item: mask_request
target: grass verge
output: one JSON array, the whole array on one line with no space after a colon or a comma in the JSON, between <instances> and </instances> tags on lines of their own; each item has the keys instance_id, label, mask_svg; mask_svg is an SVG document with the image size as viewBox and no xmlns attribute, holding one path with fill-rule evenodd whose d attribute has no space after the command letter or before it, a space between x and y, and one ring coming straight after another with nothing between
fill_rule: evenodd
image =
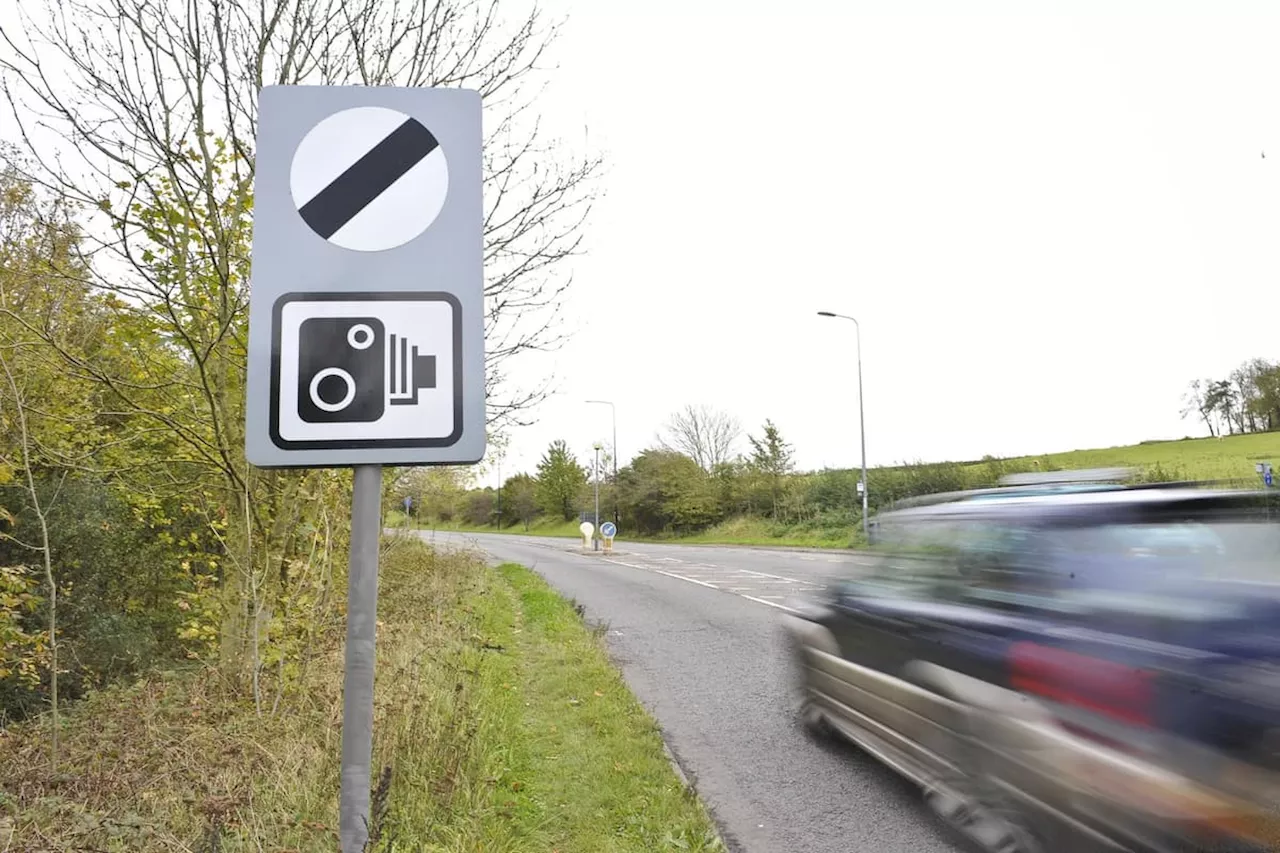
<instances>
[{"instance_id":1,"label":"grass verge","mask_svg":"<svg viewBox=\"0 0 1280 853\"><path fill-rule=\"evenodd\" d=\"M476 554L438 553L418 543L397 539L383 561L375 724L374 851L521 851L591 851L722 850L707 812L668 764L657 728L608 661L600 638L534 574L520 566L486 567ZM298 684L273 712L261 714L213 668L162 674L133 686L102 691L75 707L64 719L59 767L49 764L47 720L16 727L0 736L0 851L182 851L220 853L335 850L341 703L342 623L326 624L319 656L297 674Z\"/></svg>"}]
</instances>

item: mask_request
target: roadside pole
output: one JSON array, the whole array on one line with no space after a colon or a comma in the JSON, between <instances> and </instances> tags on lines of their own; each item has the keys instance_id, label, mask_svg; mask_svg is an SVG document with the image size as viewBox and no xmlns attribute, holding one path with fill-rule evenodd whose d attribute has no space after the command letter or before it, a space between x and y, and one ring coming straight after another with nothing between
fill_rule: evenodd
<instances>
[{"instance_id":1,"label":"roadside pole","mask_svg":"<svg viewBox=\"0 0 1280 853\"><path fill-rule=\"evenodd\" d=\"M594 522L597 527L600 523L599 518L599 496L600 474L600 463L599 459L601 447L600 442L594 444L595 457L594 466L595 481L594 498ZM593 543L593 550L597 550L598 546Z\"/></svg>"},{"instance_id":2,"label":"roadside pole","mask_svg":"<svg viewBox=\"0 0 1280 853\"><path fill-rule=\"evenodd\" d=\"M381 529L381 502L382 468L377 465L355 466L351 522L346 645L343 696L339 822L341 851L363 851L368 839L374 703L379 544Z\"/></svg>"}]
</instances>

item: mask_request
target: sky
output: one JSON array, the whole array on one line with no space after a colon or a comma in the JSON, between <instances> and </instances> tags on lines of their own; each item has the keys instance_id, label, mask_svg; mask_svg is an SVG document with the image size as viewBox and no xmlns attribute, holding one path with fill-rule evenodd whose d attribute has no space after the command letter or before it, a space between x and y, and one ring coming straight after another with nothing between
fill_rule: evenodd
<instances>
[{"instance_id":1,"label":"sky","mask_svg":"<svg viewBox=\"0 0 1280 853\"><path fill-rule=\"evenodd\" d=\"M549 15L567 18L536 113L568 155L602 152L608 165L563 312L574 337L556 353L532 355L511 366L513 382L529 385L553 375L556 392L510 436L501 475L532 470L550 440L563 439L585 460L594 441L610 442L610 409L585 400L612 400L623 462L651 444L669 415L686 404L706 404L731 414L753 435L772 418L804 469L859 465L857 350L854 324L815 316L820 309L856 316L860 323L868 464L1061 451L1203 434L1203 426L1180 417L1182 395L1193 378L1222 375L1249 357L1280 358L1276 242L1280 217L1280 4L1257 2L1061 2L792 0L790 4L719 0L541 0ZM498 479L492 463L480 470L485 483Z\"/></svg>"},{"instance_id":2,"label":"sky","mask_svg":"<svg viewBox=\"0 0 1280 853\"><path fill-rule=\"evenodd\" d=\"M514 431L502 475L533 467L549 441L562 437L585 458L594 440L609 441L610 409L584 400L613 400L622 460L649 446L668 415L686 403L705 403L731 413L754 435L769 417L793 445L800 468L859 465L855 326L815 315L820 309L853 315L860 321L867 451L870 465L1059 451L1202 434L1203 426L1180 417L1182 395L1192 378L1223 375L1248 357L1280 358L1276 244L1280 214L1279 8L1262 3L965 3L966 15L943 15L954 4L845 2L735 3L694 0L633 3L551 0L546 8L568 17L551 86L538 112L572 144L602 151L610 166L565 311L580 331L558 354L528 359L516 376L556 375L558 393L538 410L536 425Z\"/></svg>"}]
</instances>

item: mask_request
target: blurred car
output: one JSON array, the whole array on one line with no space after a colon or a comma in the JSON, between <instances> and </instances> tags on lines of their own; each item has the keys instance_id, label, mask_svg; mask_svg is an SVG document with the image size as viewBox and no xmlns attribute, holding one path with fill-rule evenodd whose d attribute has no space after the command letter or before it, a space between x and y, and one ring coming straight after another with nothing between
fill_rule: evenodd
<instances>
[{"instance_id":1,"label":"blurred car","mask_svg":"<svg viewBox=\"0 0 1280 853\"><path fill-rule=\"evenodd\" d=\"M1133 488L1107 483L1029 485L950 495L878 515L875 528L880 554L867 572L837 579L818 597L791 601L785 627L796 659L804 722L817 731L840 734L922 787L929 807L980 849L1002 853L1096 849L1163 851L1280 849L1280 538L1280 513L1267 493L1190 487Z\"/></svg>"}]
</instances>

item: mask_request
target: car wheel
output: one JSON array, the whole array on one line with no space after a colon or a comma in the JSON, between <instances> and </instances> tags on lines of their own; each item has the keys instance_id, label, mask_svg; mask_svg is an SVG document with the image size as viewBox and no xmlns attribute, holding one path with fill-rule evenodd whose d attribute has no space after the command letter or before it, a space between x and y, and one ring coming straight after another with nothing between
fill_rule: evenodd
<instances>
[{"instance_id":1,"label":"car wheel","mask_svg":"<svg viewBox=\"0 0 1280 853\"><path fill-rule=\"evenodd\" d=\"M929 809L974 849L986 853L1044 853L1044 846L1023 813L984 772L980 746L974 738L970 719L971 709L957 704L956 714L947 729L939 729L927 747L953 764L956 770L944 772L923 788L924 800Z\"/></svg>"},{"instance_id":2,"label":"car wheel","mask_svg":"<svg viewBox=\"0 0 1280 853\"><path fill-rule=\"evenodd\" d=\"M973 848L984 853L1041 853L1042 847L1034 834L1024 825L1020 814L1006 805L1000 797L988 797L970 776L959 779L941 780L925 789L925 800L930 809Z\"/></svg>"},{"instance_id":3,"label":"car wheel","mask_svg":"<svg viewBox=\"0 0 1280 853\"><path fill-rule=\"evenodd\" d=\"M799 702L798 716L802 726L809 735L817 739L825 741L832 739L834 732L826 713L810 696L806 695Z\"/></svg>"}]
</instances>

